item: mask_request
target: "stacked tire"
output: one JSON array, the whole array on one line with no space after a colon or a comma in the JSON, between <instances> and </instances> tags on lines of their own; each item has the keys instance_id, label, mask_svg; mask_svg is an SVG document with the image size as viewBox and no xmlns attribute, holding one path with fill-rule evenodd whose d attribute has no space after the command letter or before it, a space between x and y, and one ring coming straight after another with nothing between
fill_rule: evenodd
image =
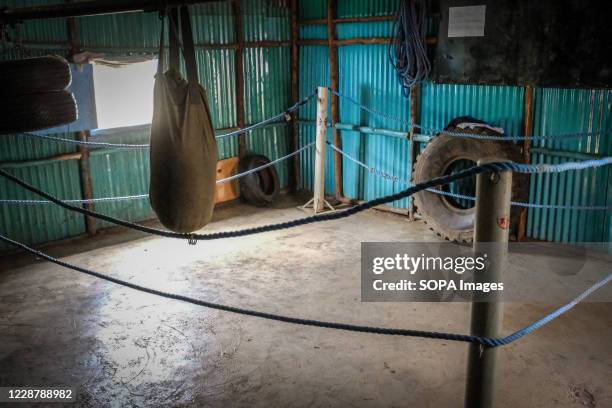
<instances>
[{"instance_id":1,"label":"stacked tire","mask_svg":"<svg viewBox=\"0 0 612 408\"><path fill-rule=\"evenodd\" d=\"M270 206L277 198L280 191L280 184L278 175L274 166L269 166L261 170L248 174L240 179L240 190L242 198L248 203L260 207ZM240 160L239 167L239 173L250 171L262 166L271 163L267 157L260 155L249 155Z\"/></svg>"},{"instance_id":2,"label":"stacked tire","mask_svg":"<svg viewBox=\"0 0 612 408\"><path fill-rule=\"evenodd\" d=\"M45 56L18 60L0 61L0 77L2 81L2 91L0 99L0 134L34 131L58 126L74 122L77 118L77 106L73 94L66 90L71 82L70 66L64 58L57 56Z\"/></svg>"}]
</instances>

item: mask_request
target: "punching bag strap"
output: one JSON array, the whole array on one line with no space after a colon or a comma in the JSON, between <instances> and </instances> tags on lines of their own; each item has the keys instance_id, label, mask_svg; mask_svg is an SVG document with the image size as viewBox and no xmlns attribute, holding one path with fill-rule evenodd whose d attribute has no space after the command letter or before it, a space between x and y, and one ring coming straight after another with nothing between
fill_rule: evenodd
<instances>
[{"instance_id":1,"label":"punching bag strap","mask_svg":"<svg viewBox=\"0 0 612 408\"><path fill-rule=\"evenodd\" d=\"M169 30L169 68L175 70L176 72L180 72L179 45L178 30L179 17L178 19L178 7L174 7L170 9L168 16L170 29Z\"/></svg>"},{"instance_id":2,"label":"punching bag strap","mask_svg":"<svg viewBox=\"0 0 612 408\"><path fill-rule=\"evenodd\" d=\"M198 84L198 75L192 31L191 23L189 13L188 6L180 6L181 27L181 31L183 47L183 54L185 61L187 77L189 84Z\"/></svg>"},{"instance_id":3,"label":"punching bag strap","mask_svg":"<svg viewBox=\"0 0 612 408\"><path fill-rule=\"evenodd\" d=\"M161 21L161 30L159 45L158 57L158 61L157 74L163 74L164 62L164 53L165 21L165 10L160 12L159 17Z\"/></svg>"}]
</instances>

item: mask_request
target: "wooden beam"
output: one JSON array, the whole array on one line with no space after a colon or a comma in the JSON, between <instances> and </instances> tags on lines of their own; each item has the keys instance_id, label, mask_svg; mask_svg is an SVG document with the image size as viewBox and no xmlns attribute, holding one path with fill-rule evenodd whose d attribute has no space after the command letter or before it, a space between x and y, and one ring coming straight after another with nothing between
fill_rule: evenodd
<instances>
[{"instance_id":1,"label":"wooden beam","mask_svg":"<svg viewBox=\"0 0 612 408\"><path fill-rule=\"evenodd\" d=\"M93 187L90 168L90 153L88 147L79 143L78 150L80 154L79 165L79 172L81 188L81 199L90 200L94 198ZM91 236L95 235L97 228L95 219L85 215L85 220L86 232ZM77 140L86 141L90 136L89 131L81 131L77 133ZM91 211L95 211L95 205L92 203L84 204L85 208Z\"/></svg>"},{"instance_id":2,"label":"wooden beam","mask_svg":"<svg viewBox=\"0 0 612 408\"><path fill-rule=\"evenodd\" d=\"M232 8L234 20L235 33L237 46L235 56L235 85L236 99L237 125L240 129L245 127L244 85L244 67L243 63L244 47L244 41L242 15L241 12L240 0L232 0ZM246 135L243 133L239 135L239 157L241 158L246 156Z\"/></svg>"},{"instance_id":3,"label":"wooden beam","mask_svg":"<svg viewBox=\"0 0 612 408\"><path fill-rule=\"evenodd\" d=\"M337 24L345 23L366 22L372 22L391 21L395 20L395 15L386 15L382 16L357 17L345 18L334 18L333 22ZM308 25L326 25L328 20L326 19L306 19L298 22L299 26Z\"/></svg>"},{"instance_id":4,"label":"wooden beam","mask_svg":"<svg viewBox=\"0 0 612 408\"><path fill-rule=\"evenodd\" d=\"M299 49L297 41L299 37L298 24L299 5L298 0L291 0L290 10L291 16L291 54L290 59L291 81L291 99L292 103L298 102L299 94ZM298 123L299 115L297 110L291 114L292 118L292 125L290 129L290 147L291 151L295 151L299 145L299 132ZM291 184L290 187L293 192L297 191L300 181L300 159L299 155L294 155L292 161L292 171L290 175Z\"/></svg>"},{"instance_id":5,"label":"wooden beam","mask_svg":"<svg viewBox=\"0 0 612 408\"><path fill-rule=\"evenodd\" d=\"M90 159L90 153L88 147L84 144L78 144L79 166L79 174L81 190L81 198L85 200L90 200L94 198L93 187L91 176ZM68 56L71 61L73 55L79 52L80 48L78 34L74 17L66 18L67 35L69 46ZM96 221L93 217L85 216L85 225L87 234L91 236L96 235ZM86 142L90 135L89 130L85 131L80 131L75 134L77 140ZM84 208L95 212L95 205L92 203L84 204ZM70 4L74 0L66 0L66 4Z\"/></svg>"},{"instance_id":6,"label":"wooden beam","mask_svg":"<svg viewBox=\"0 0 612 408\"><path fill-rule=\"evenodd\" d=\"M334 40L333 44L337 46L342 46L364 44L362 45L376 44L380 44L387 45L391 43L392 37L357 37L359 38L354 38L338 40ZM328 45L329 39L302 39L298 41L298 45ZM437 38L433 37L426 37L426 43L432 45L437 43Z\"/></svg>"},{"instance_id":7,"label":"wooden beam","mask_svg":"<svg viewBox=\"0 0 612 408\"><path fill-rule=\"evenodd\" d=\"M77 160L81 158L81 153L77 152L71 153L66 153L49 157L42 158L30 160L6 161L0 162L0 168L22 168L40 165L44 165L56 162L71 160Z\"/></svg>"},{"instance_id":8,"label":"wooden beam","mask_svg":"<svg viewBox=\"0 0 612 408\"><path fill-rule=\"evenodd\" d=\"M523 133L526 136L533 136L534 101L534 90L532 86L526 86L524 89L524 110ZM526 237L527 213L527 208L522 208L519 215L517 231L517 241L523 241ZM523 159L525 163L530 163L531 145L531 139L524 139L523 144Z\"/></svg>"},{"instance_id":9,"label":"wooden beam","mask_svg":"<svg viewBox=\"0 0 612 408\"><path fill-rule=\"evenodd\" d=\"M336 25L334 21L336 13L337 4L336 0L328 0L327 9L327 42L329 58L330 87L334 90L339 90L339 81L338 52L335 44L336 38ZM338 98L335 94L330 93L330 112L332 128L332 136L334 145L340 149L342 148L342 144L339 130L335 128L335 124L340 121L339 113ZM335 194L338 199L343 199L343 192L342 157L338 151L334 151L334 166Z\"/></svg>"}]
</instances>

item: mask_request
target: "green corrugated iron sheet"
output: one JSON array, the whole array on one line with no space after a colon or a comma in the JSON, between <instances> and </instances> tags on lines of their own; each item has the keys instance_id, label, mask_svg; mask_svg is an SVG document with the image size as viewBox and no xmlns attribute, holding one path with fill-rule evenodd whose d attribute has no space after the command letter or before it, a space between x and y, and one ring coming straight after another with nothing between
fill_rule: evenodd
<instances>
[{"instance_id":1,"label":"green corrugated iron sheet","mask_svg":"<svg viewBox=\"0 0 612 408\"><path fill-rule=\"evenodd\" d=\"M18 38L24 41L50 43L66 44L67 40L67 27L65 19L61 18L49 18L51 19L34 20L26 21L17 27ZM55 0L5 0L0 3L0 7L28 7L55 4L59 2Z\"/></svg>"},{"instance_id":2,"label":"green corrugated iron sheet","mask_svg":"<svg viewBox=\"0 0 612 408\"><path fill-rule=\"evenodd\" d=\"M80 215L50 204L21 206L0 204L0 231L13 238L29 244L35 244L63 238L80 234L84 232L84 218ZM42 188L57 197L68 199L81 199L80 185L77 162L72 160L17 168L7 168L11 173L38 187ZM58 144L19 135L1 135L0 140L0 162L10 162L46 158L65 153L74 152L74 146L70 145ZM0 182L0 198L7 199L21 199L36 200L41 198L2 178ZM0 243L0 251L10 249ZM62 137L70 137L70 135L58 135Z\"/></svg>"},{"instance_id":3,"label":"green corrugated iron sheet","mask_svg":"<svg viewBox=\"0 0 612 408\"><path fill-rule=\"evenodd\" d=\"M276 47L274 48L249 48L244 51L244 69L245 119L247 123L256 123L275 115L284 110L291 104L291 86L290 71L286 69L290 64L290 47ZM281 123L277 126L270 127L247 134L247 151L263 154L271 158L277 158L286 155L288 151L289 126ZM289 180L288 175L290 162L286 161L275 166L278 172L282 187L287 186Z\"/></svg>"},{"instance_id":4,"label":"green corrugated iron sheet","mask_svg":"<svg viewBox=\"0 0 612 408\"><path fill-rule=\"evenodd\" d=\"M594 132L593 136L588 138L539 141L534 143L535 148L541 147L553 150L560 153L532 153L532 163L558 163L576 160L563 156L563 152L577 152L603 156L612 154L612 138L599 132L612 130L612 90L543 89L538 89L535 94L535 134L553 134ZM559 174L533 175L531 179L531 201L544 204L585 205L611 205L612 175L607 167L577 172L570 172ZM612 219L610 212L595 211L530 209L528 219L528 235L538 239L567 242L611 241Z\"/></svg>"},{"instance_id":5,"label":"green corrugated iron sheet","mask_svg":"<svg viewBox=\"0 0 612 408\"><path fill-rule=\"evenodd\" d=\"M502 127L510 134L520 134L523 117L523 89L518 87L434 84L427 83L422 86L421 124L427 127L442 128L455 116L471 115ZM408 100L402 97L387 60L386 47L378 45L357 45L339 48L340 90L375 108L408 119ZM610 129L611 91L545 89L536 91L535 133L561 133ZM282 47L275 49L247 49L244 54L246 118L250 124L287 107L290 91L289 48ZM155 14L134 13L130 15L78 18L78 28L85 45L118 50L156 50L159 33L159 21ZM612 205L611 171L607 168L588 172L532 178L531 201L552 204ZM529 210L528 234L536 238L560 241L612 241L612 215L600 212ZM215 128L236 127L234 66L235 50L199 50L200 79L208 91ZM410 176L411 163L407 153L407 141L398 138L341 131L345 150L382 170L406 178ZM261 1L242 1L245 40L249 41L264 40L287 40L289 36L289 15L286 1ZM235 41L230 2L219 2L192 7L195 37L198 44L229 43ZM96 165L94 178L98 191L139 193L130 188L131 179L124 173L136 171L125 162L134 163L141 170L146 166L146 157L114 152L91 159ZM328 51L326 46L302 46L300 50L300 95L307 95L317 86L329 84ZM376 180L350 163L344 162L345 194L366 200L398 189L383 180ZM282 124L251 133L247 138L248 150L274 157L287 153L287 127ZM399 1L362 0L338 0L338 18L393 14ZM534 145L562 151L612 155L610 138L596 137L586 141L566 140L553 144ZM53 20L29 23L22 36L24 40L46 42L65 41L65 25ZM339 38L388 36L391 28L391 22L339 24L337 34ZM406 131L398 124L378 119L342 102L340 108L341 122ZM300 109L299 141L302 145L314 140L315 104ZM325 18L327 0L300 1L300 19ZM312 188L313 152L301 155L302 185L307 188ZM109 207L108 211L133 219L147 215L147 204L140 208ZM300 27L300 38L326 38L326 25ZM219 142L220 159L237 155L236 138ZM328 152L326 192L334 193L332 154ZM568 159L548 154L533 154L533 162L558 162ZM287 177L287 166L279 166L283 183ZM133 186L147 186L144 178ZM79 218L79 233L84 228ZM405 207L408 203L402 202L396 206ZM63 191L70 195L79 191ZM77 170L65 168L63 172ZM50 1L31 3L45 4Z\"/></svg>"},{"instance_id":6,"label":"green corrugated iron sheet","mask_svg":"<svg viewBox=\"0 0 612 408\"><path fill-rule=\"evenodd\" d=\"M409 99L403 95L392 66L386 62L387 54L387 47L383 45L352 45L339 48L339 85L341 93L350 96L366 106L371 106L389 115L409 120ZM341 131L343 147L349 154L378 169L406 180L411 178L411 165L409 155L409 143L407 139L388 136ZM398 192L406 188L402 183L393 183L367 171L349 160L343 159L344 194L350 197L367 200ZM378 128L408 131L406 126L394 121L369 114L344 99L340 99L340 122ZM408 198L390 204L398 208L408 208ZM359 30L360 23L354 28Z\"/></svg>"},{"instance_id":7,"label":"green corrugated iron sheet","mask_svg":"<svg viewBox=\"0 0 612 408\"><path fill-rule=\"evenodd\" d=\"M249 48L245 50L243 60L245 71L245 117L248 125L283 111L290 103L290 47L285 46L274 48ZM128 13L123 14L76 18L76 24L82 47L90 51L103 51L115 54L156 53L159 39L160 22L156 13ZM90 157L94 197L105 197L146 193L148 188L148 151L98 151ZM233 128L237 126L237 116L235 90L235 48L215 49L197 48L197 56L200 80L207 92L215 129ZM84 232L83 218L52 206L9 207L5 205L1 207L4 233L30 243L36 243L73 236ZM242 1L244 41L277 40L288 40L290 36L288 2L284 1ZM191 7L193 22L194 40L196 44L228 44L236 41L230 2L214 2ZM77 161L72 161L22 170L24 177L60 197L81 198ZM282 123L250 133L247 137L247 149L251 152L265 155L273 159L288 154L288 126ZM33 148L31 139L3 136L0 140L0 160L13 160L44 157L62 152L67 148L49 142L35 141L50 151ZM31 21L22 31L23 41L48 42L67 42L65 19ZM96 207L100 212L128 220L142 220L153 216L147 199L112 203L98 203ZM148 140L149 128L141 126L109 132L114 142L139 143ZM238 137L218 140L219 160L238 155ZM23 51L10 47L1 58L18 58L31 55L45 55L49 50ZM36 198L1 184L1 198ZM276 166L283 186L288 184L289 164L285 163ZM50 0L46 2L19 2L19 6L53 3L58 2ZM104 227L109 225L99 221L98 226ZM13 145L14 139L24 145Z\"/></svg>"},{"instance_id":8,"label":"green corrugated iron sheet","mask_svg":"<svg viewBox=\"0 0 612 408\"><path fill-rule=\"evenodd\" d=\"M125 196L147 194L149 185L149 149L96 149L91 151L90 160L90 168L94 198ZM135 221L150 219L155 217L147 199L139 199L135 200L96 203L95 210L101 213L113 216L124 220ZM104 132L104 141L109 141L115 143L131 143L135 144L148 143L150 132L150 126L137 126L139 127L118 129ZM96 219L97 228L113 227L113 224ZM94 141L100 136L91 136Z\"/></svg>"},{"instance_id":9,"label":"green corrugated iron sheet","mask_svg":"<svg viewBox=\"0 0 612 408\"><path fill-rule=\"evenodd\" d=\"M504 128L508 134L522 134L524 92L522 87L436 84L429 82L422 85L421 94L421 125L432 128L443 128L456 116L470 115ZM355 45L339 48L339 75L341 91L378 110L408 119L407 100L399 95L396 80L387 71L389 67L385 46ZM609 130L612 122L611 113L612 98L611 91L592 90L540 89L536 91L535 134L551 134ZM545 204L612 205L612 175L609 168L553 175L533 176L530 201ZM528 236L553 241L612 241L612 214L608 212L594 212L559 210L529 210ZM407 156L407 143L403 140L386 136L360 134L354 131L342 131L343 146L346 151L370 165L400 177L409 177L412 164ZM374 198L396 190L390 183L364 172L345 160L343 178L345 195L364 199ZM327 47L306 46L300 48L300 93L315 86L328 84ZM337 17L354 17L393 14L399 1L362 0L338 0ZM606 155L612 154L612 138L601 136L585 140L567 139L534 145L558 150ZM376 22L372 23L344 23L337 26L337 38L390 36L392 22ZM341 99L340 110L341 122L358 125L404 130L401 125L367 114ZM320 19L326 16L326 0L300 2L300 19ZM302 155L302 184L311 189L313 154L309 153ZM300 38L326 38L326 25L309 25L300 27ZM314 124L304 123L300 125L300 141L304 143L314 140ZM533 161L540 163L558 163L569 159L548 154L532 154ZM326 192L333 193L333 171L328 162L326 173ZM305 108L300 110L300 117L308 122L315 119L315 108ZM429 25L434 28L437 23L433 19Z\"/></svg>"},{"instance_id":10,"label":"green corrugated iron sheet","mask_svg":"<svg viewBox=\"0 0 612 408\"><path fill-rule=\"evenodd\" d=\"M299 48L299 92L302 97L311 93L319 86L329 86L329 72L328 47L316 45L314 46L304 46ZM301 121L298 126L299 140L300 146L303 146L314 141L315 137L316 104L314 101L299 109L299 117ZM301 175L300 186L307 189L312 189L314 161L314 150L310 149L300 154L300 161ZM332 156L328 152L326 163L325 191L329 194L333 194L335 190L334 181L334 173ZM328 132L328 140L331 140L331 132Z\"/></svg>"}]
</instances>

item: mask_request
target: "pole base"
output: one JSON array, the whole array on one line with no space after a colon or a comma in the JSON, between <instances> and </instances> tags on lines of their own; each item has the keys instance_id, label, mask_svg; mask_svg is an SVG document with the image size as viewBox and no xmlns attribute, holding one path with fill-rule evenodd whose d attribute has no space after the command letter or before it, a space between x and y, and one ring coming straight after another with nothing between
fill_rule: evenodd
<instances>
[{"instance_id":1,"label":"pole base","mask_svg":"<svg viewBox=\"0 0 612 408\"><path fill-rule=\"evenodd\" d=\"M307 209L312 208L314 211L314 213L320 213L328 211L336 211L336 208L329 203L325 198L320 199L321 203L323 204L322 208L318 209L316 208L320 206L315 205L315 199L314 197L308 201L308 202L299 208L303 209Z\"/></svg>"}]
</instances>

